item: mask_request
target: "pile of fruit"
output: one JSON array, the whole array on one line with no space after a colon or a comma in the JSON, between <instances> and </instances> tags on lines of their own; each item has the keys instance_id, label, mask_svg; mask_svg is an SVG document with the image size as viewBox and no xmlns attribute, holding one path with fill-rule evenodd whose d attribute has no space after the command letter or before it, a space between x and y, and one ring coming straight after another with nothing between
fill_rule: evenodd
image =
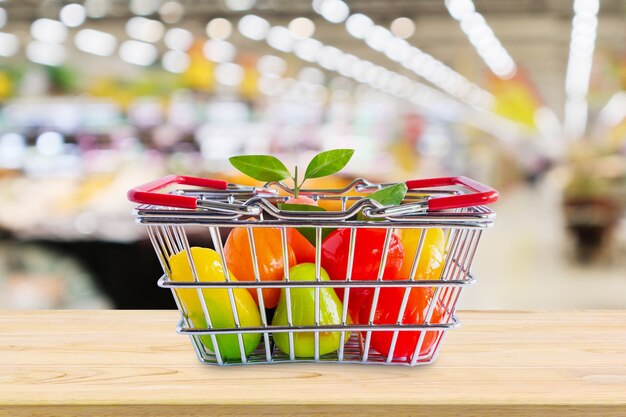
<instances>
[{"instance_id":1,"label":"pile of fruit","mask_svg":"<svg viewBox=\"0 0 626 417\"><path fill-rule=\"evenodd\" d=\"M256 281L255 269L261 281L285 281L285 254L289 266L288 277L290 281L316 281L316 257L314 228L288 228L285 251L280 228L236 227L229 234L224 247L224 254L231 281ZM355 233L354 257L350 275L348 269L351 228L328 229L324 228L322 237L319 280L345 281L349 275L352 280L376 281L380 270L386 234L385 228L356 228ZM261 308L272 326L288 326L287 307L291 306L291 325L296 326L315 326L315 287L291 287L288 293L285 288L236 288L232 290L241 328L262 326ZM402 287L381 287L373 318L371 312L374 295L374 287L355 288L349 291L346 324L424 324L426 314L433 299L433 287L410 288L403 317L397 320L406 290ZM329 175L338 171L347 164L354 151L341 149L320 153L310 162L302 181L298 184L297 167L293 177L279 160L270 156L240 156L231 158L231 163L245 174L262 181L279 181L292 177L294 184L294 196L278 207L283 210L307 211L322 210L313 199L298 194L299 189L307 179ZM209 327L203 309L203 301L214 329L236 328L227 288L202 289L204 300L200 300L197 289L177 287L176 291L185 316L196 329ZM225 282L226 278L219 254L209 248L191 247L191 256L184 251L169 258L169 278L176 282L193 282L195 277L202 282ZM422 229L394 229L391 234L382 275L383 280L409 280L422 233ZM418 280L436 280L440 278L445 256L445 234L440 228L425 229L414 278ZM342 325L344 288L323 287L319 289L319 325ZM399 331L393 353L394 359L410 360L415 351L421 331ZM220 334L215 337L223 360L241 360L238 337L234 334ZM293 332L294 357L309 358L314 356L314 332ZM403 183L367 195L383 205L401 204L407 190ZM331 354L339 349L341 341L340 331L319 332L319 355ZM385 357L390 353L393 331L372 331L370 347ZM261 341L262 333L244 333L243 340L246 356L255 351ZM275 346L285 354L290 354L289 333L275 332L272 336ZM419 354L424 354L432 348L438 336L438 331L428 331L424 336ZM433 309L431 324L443 321L444 309L438 302ZM214 351L211 336L205 335L199 337L208 350ZM255 260L250 249L250 235L257 255ZM191 257L195 267L195 275L190 264Z\"/></svg>"}]
</instances>

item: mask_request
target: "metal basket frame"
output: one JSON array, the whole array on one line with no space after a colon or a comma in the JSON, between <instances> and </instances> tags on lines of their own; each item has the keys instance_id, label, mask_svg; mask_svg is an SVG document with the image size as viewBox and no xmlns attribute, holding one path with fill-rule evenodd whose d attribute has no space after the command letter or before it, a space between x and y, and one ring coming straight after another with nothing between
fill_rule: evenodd
<instances>
[{"instance_id":1,"label":"metal basket frame","mask_svg":"<svg viewBox=\"0 0 626 417\"><path fill-rule=\"evenodd\" d=\"M483 229L493 226L495 212L483 205L469 205L441 211L431 211L428 204L438 197L465 196L457 187L409 189L402 205L386 207L366 197L369 193L393 184L375 184L363 179L356 179L344 189L300 190L315 200L335 200L341 202L341 211L299 212L280 210L275 203L287 201L294 191L282 183L269 183L262 187L248 187L231 184L220 186L220 190L177 189L161 196L193 198L196 207L176 207L160 204L141 204L135 211L137 222L145 226L164 273L158 281L158 286L171 289L181 315L176 332L189 336L200 361L207 364L227 365L295 362L327 362L399 365L421 365L433 362L436 358L447 330L459 326L455 311L462 289L475 281L470 270ZM322 228L350 228L350 236L347 275L344 281L322 281L320 277L321 262ZM315 228L315 281L290 281L287 235L287 229L298 227ZM386 230L379 270L375 281L352 279L356 236L359 229L381 228ZM261 281L253 229L271 226L280 230L285 274L283 281ZM404 259L412 262L410 276L402 280L384 281L383 276L393 229L421 229L416 251L412 254L406 253ZM231 228L246 228L255 281L231 281L224 251L223 235ZM204 233L207 228L227 279L223 282L200 282L190 249L189 231ZM417 268L421 256L426 233L428 228L442 228L445 238L444 266L438 280L416 280ZM215 288L226 288L235 324L234 328L214 328L202 292ZM257 289L262 325L258 327L241 327L233 292L235 288ZM373 324L380 291L384 286L405 288L396 324ZM311 288L315 293L315 323L310 326L293 325L290 289L302 287ZM408 324L401 323L412 287L430 287L435 289L423 323ZM341 323L333 325L320 325L320 292L321 288L344 288ZM351 324L348 319L348 303L351 288L372 288L374 292L368 324ZM273 326L269 323L261 292L263 288L281 288L286 292L287 326ZM196 289L207 325L206 329L195 327L185 315L176 289ZM194 282L171 281L168 261L170 257L182 251L186 251ZM393 357L399 332L420 331L414 354L405 358ZM221 334L237 334L241 360L227 361L222 358L216 337ZM298 332L312 332L314 336L314 357L300 359L294 355L294 334ZM340 346L337 352L320 356L320 332L340 332ZM372 332L392 331L393 335L387 356L370 348ZM243 339L245 333L262 333L262 339L258 348L246 358ZM281 353L273 343L272 333L289 332L289 354ZM443 318L435 323L430 323L436 304L443 307ZM421 351L427 334L434 334L434 341L426 351ZM199 338L209 334L215 351L209 350ZM352 191L364 194L359 196L345 195ZM355 219L359 212L368 221Z\"/></svg>"}]
</instances>

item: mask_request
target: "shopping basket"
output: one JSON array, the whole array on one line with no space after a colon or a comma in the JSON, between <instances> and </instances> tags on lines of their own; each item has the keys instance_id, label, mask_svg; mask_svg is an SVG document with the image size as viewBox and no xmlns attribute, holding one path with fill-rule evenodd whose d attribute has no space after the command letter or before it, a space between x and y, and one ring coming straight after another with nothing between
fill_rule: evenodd
<instances>
[{"instance_id":1,"label":"shopping basket","mask_svg":"<svg viewBox=\"0 0 626 417\"><path fill-rule=\"evenodd\" d=\"M176 332L189 336L199 359L202 363L223 365L298 362L322 362L415 365L428 364L435 360L446 332L458 325L455 310L462 288L474 282L471 267L482 230L493 225L495 212L485 206L498 200L498 194L494 189L465 177L451 177L406 181L408 192L400 205L384 206L367 196L373 192L395 184L377 184L358 178L343 189L307 189L299 191L322 205L334 204L334 209L326 211L287 211L281 204L293 196L293 190L281 182L268 183L261 187L242 186L219 180L182 176L168 176L130 190L127 198L139 204L135 212L137 222L144 225L164 272L157 285L171 289L182 316ZM225 280L218 282L199 281L196 272L188 282L171 280L170 259L181 252L191 253L190 248L198 241L215 249L223 268ZM314 233L315 253L315 281L289 280L288 234L290 228L305 228ZM332 281L320 280L321 256L324 230L349 228L348 266L346 276ZM261 281L257 257L259 243L252 237L256 228L279 229L283 253L284 279L277 281ZM356 233L364 229L384 230L378 273L375 280L365 280L351 273L355 262ZM251 281L230 280L223 240L236 228L244 228L247 232L255 279ZM409 229L420 235L415 251L404 254L404 262L411 262L410 275L396 280L385 280L383 271L392 236L396 231ZM442 265L435 278L417 279L419 260L423 256L425 236L434 227L443 231ZM214 327L202 291L227 290L234 326L227 328ZM257 292L261 319L260 326L242 326L233 294L238 287ZM314 323L294 325L290 291L305 286L314 292ZM261 290L277 287L287 295L287 325L273 325L265 308ZM338 289L343 302L340 321L332 324L320 324L320 292L329 288ZM392 322L378 323L375 318L381 292L390 287L403 290L397 317ZM206 326L196 326L185 312L178 294L178 289L196 289ZM413 288L433 291L417 322L406 323L403 318ZM350 291L370 290L368 320L353 320L348 312ZM216 338L221 335L236 335L240 354L236 360L224 358ZM294 338L301 331L314 336L314 354L300 358L294 351ZM340 334L340 342L336 351L320 354L320 339L329 334ZM393 353L403 333L414 337L410 355L397 356ZM260 345L247 356L244 347L244 335L262 334ZM279 333L288 334L290 350L277 349L275 339ZM388 337L388 351L374 349L371 342L381 335ZM197 270L193 256L186 256L192 271Z\"/></svg>"}]
</instances>

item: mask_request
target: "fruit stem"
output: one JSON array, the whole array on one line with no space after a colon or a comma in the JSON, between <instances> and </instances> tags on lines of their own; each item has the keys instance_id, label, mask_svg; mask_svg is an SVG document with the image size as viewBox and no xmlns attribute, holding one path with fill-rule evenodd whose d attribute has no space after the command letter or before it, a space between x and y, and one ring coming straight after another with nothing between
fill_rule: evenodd
<instances>
[{"instance_id":1,"label":"fruit stem","mask_svg":"<svg viewBox=\"0 0 626 417\"><path fill-rule=\"evenodd\" d=\"M294 198L298 198L299 185L298 184L298 168L299 167L295 166L295 174L293 179L294 181Z\"/></svg>"}]
</instances>

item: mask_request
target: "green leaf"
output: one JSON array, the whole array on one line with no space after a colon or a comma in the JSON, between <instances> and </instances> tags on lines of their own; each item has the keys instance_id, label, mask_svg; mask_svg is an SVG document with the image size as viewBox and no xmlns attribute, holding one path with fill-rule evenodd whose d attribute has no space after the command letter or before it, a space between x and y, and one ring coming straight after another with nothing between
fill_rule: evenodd
<instances>
[{"instance_id":1,"label":"green leaf","mask_svg":"<svg viewBox=\"0 0 626 417\"><path fill-rule=\"evenodd\" d=\"M400 183L392 186L386 187L371 194L365 197L374 200L380 203L381 205L386 206L398 205L401 204L405 197L408 190L406 184ZM359 212L358 216L358 220L379 221L385 219L372 219L366 218L362 212Z\"/></svg>"},{"instance_id":2,"label":"green leaf","mask_svg":"<svg viewBox=\"0 0 626 417\"><path fill-rule=\"evenodd\" d=\"M244 155L229 158L230 163L237 169L243 173L259 181L279 181L290 177L291 176L288 170L282 162L274 156L264 155Z\"/></svg>"},{"instance_id":3,"label":"green leaf","mask_svg":"<svg viewBox=\"0 0 626 417\"><path fill-rule=\"evenodd\" d=\"M298 204L278 203L279 209L287 211L303 211L314 212L327 211L323 208L318 206L302 204ZM315 227L299 227L295 229L304 236L314 247L316 243L315 236ZM332 231L336 230L333 228L322 228L322 242Z\"/></svg>"},{"instance_id":4,"label":"green leaf","mask_svg":"<svg viewBox=\"0 0 626 417\"><path fill-rule=\"evenodd\" d=\"M400 183L395 185L383 188L365 197L374 200L385 206L397 205L401 204L405 197L408 189L405 183Z\"/></svg>"},{"instance_id":5,"label":"green leaf","mask_svg":"<svg viewBox=\"0 0 626 417\"><path fill-rule=\"evenodd\" d=\"M354 149L337 149L320 153L313 158L308 165L305 174L305 179L324 177L335 173L341 170L350 160L354 153Z\"/></svg>"},{"instance_id":6,"label":"green leaf","mask_svg":"<svg viewBox=\"0 0 626 417\"><path fill-rule=\"evenodd\" d=\"M318 206L305 204L296 204L282 203L278 203L278 205L279 209L287 211L327 211L323 208Z\"/></svg>"},{"instance_id":7,"label":"green leaf","mask_svg":"<svg viewBox=\"0 0 626 417\"><path fill-rule=\"evenodd\" d=\"M315 227L299 227L295 229L300 233L314 246L316 245L315 234ZM323 242L329 234L337 228L323 228L322 231L321 241Z\"/></svg>"}]
</instances>

